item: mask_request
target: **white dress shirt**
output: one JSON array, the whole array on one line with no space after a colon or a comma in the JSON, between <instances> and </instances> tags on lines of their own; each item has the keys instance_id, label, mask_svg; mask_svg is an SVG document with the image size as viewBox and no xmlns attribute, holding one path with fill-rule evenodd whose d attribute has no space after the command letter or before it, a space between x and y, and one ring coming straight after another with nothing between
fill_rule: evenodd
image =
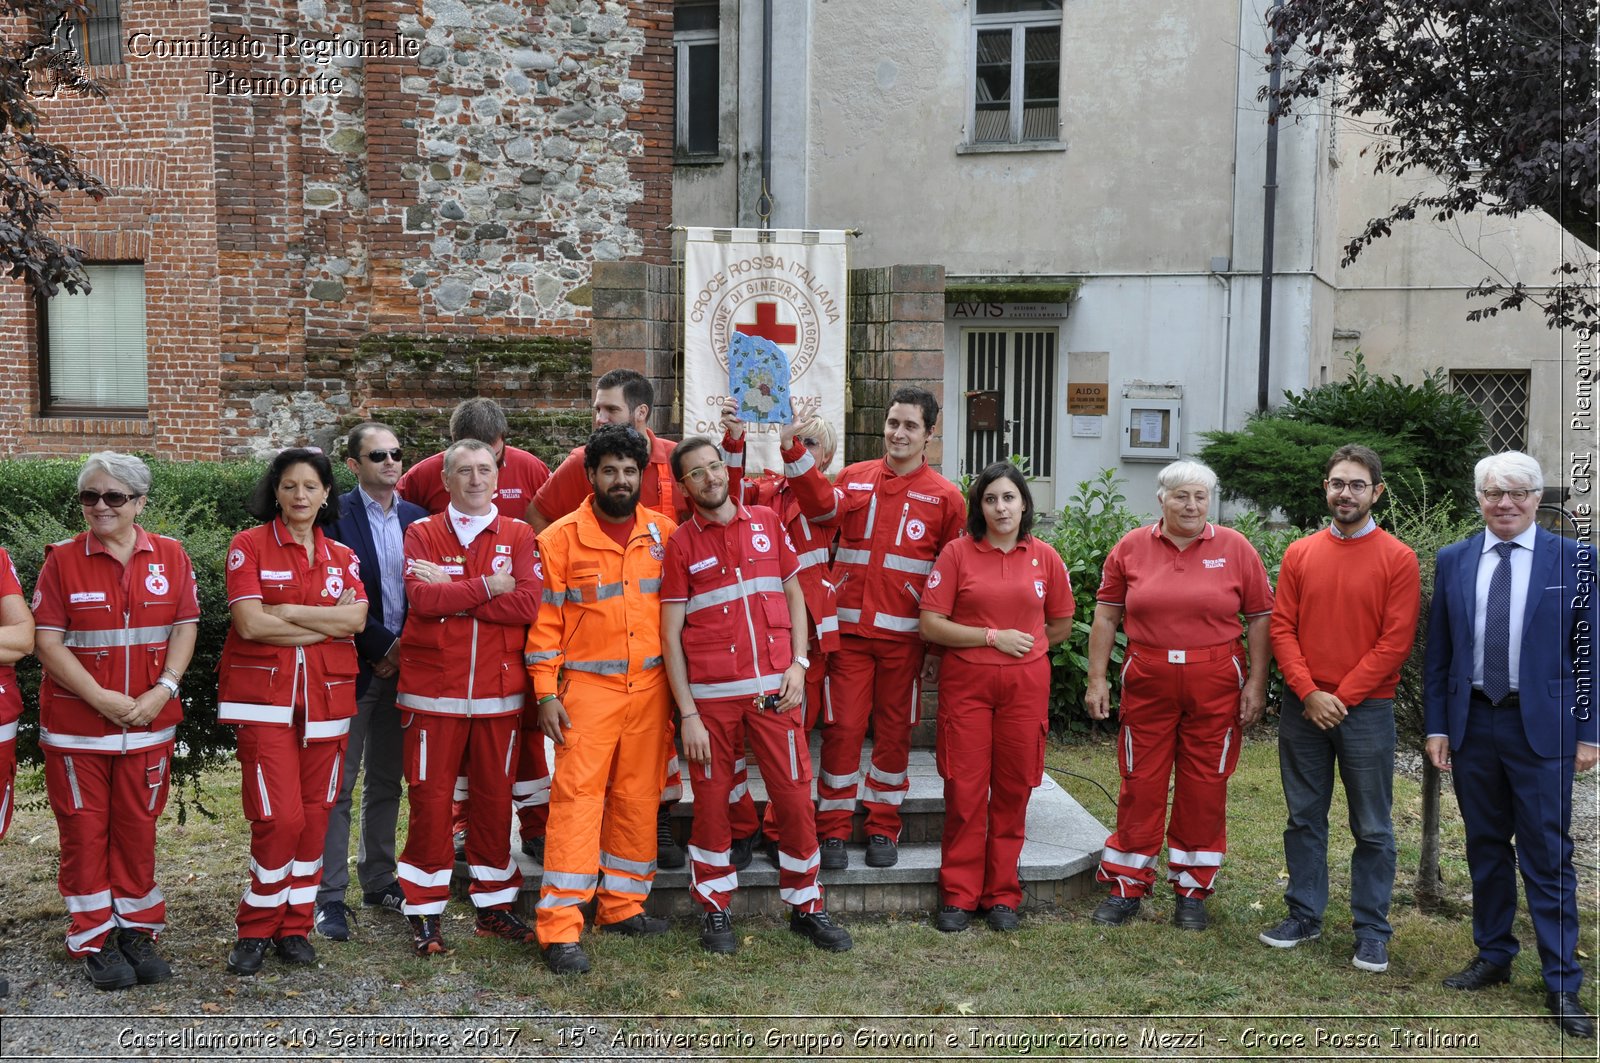
<instances>
[{"instance_id":1,"label":"white dress shirt","mask_svg":"<svg viewBox=\"0 0 1600 1063\"><path fill-rule=\"evenodd\" d=\"M1531 524L1525 531L1510 540L1519 547L1510 553L1511 581L1509 608L1510 631L1508 661L1508 670L1511 692L1519 691L1520 645L1538 526ZM1474 611L1472 685L1481 691L1483 683L1484 633L1490 585L1495 571L1501 562L1495 548L1502 540L1486 528L1477 570Z\"/></svg>"}]
</instances>

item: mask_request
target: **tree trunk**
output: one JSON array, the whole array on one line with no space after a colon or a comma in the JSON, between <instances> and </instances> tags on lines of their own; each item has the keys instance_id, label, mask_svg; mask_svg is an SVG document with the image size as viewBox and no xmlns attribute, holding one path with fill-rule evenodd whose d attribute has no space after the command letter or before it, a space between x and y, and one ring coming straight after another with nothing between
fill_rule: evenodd
<instances>
[{"instance_id":1,"label":"tree trunk","mask_svg":"<svg viewBox=\"0 0 1600 1063\"><path fill-rule=\"evenodd\" d=\"M1419 863L1414 890L1417 906L1424 911L1434 911L1443 907L1445 898L1440 865L1441 773L1428 758L1424 756L1422 782L1422 815Z\"/></svg>"}]
</instances>

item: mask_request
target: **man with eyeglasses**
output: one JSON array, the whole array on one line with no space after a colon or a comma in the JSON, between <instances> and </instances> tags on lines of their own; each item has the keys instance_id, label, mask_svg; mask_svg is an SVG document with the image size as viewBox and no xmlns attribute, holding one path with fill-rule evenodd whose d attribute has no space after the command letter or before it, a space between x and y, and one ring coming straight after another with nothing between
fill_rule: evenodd
<instances>
[{"instance_id":1,"label":"man with eyeglasses","mask_svg":"<svg viewBox=\"0 0 1600 1063\"><path fill-rule=\"evenodd\" d=\"M1538 462L1525 453L1510 451L1483 458L1475 468L1475 485L1485 530L1438 552L1424 660L1423 706L1427 756L1439 770L1451 773L1462 817L1472 889L1475 957L1465 969L1444 979L1446 987L1472 991L1508 981L1519 943L1513 931L1520 868L1539 953L1548 1009L1567 1036L1593 1038L1594 1022L1578 997L1585 973L1578 959L1578 904L1570 824L1573 774L1590 770L1600 758L1600 719L1594 704L1596 598L1594 545L1554 535L1533 523L1545 481Z\"/></svg>"},{"instance_id":2,"label":"man with eyeglasses","mask_svg":"<svg viewBox=\"0 0 1600 1063\"><path fill-rule=\"evenodd\" d=\"M1329 889L1327 817L1333 794L1335 764L1343 781L1355 846L1351 861L1350 903L1355 941L1352 966L1372 973L1386 970L1392 928L1388 920L1396 862L1391 802L1395 744L1394 693L1414 641L1420 604L1420 574L1414 551L1379 527L1370 512L1385 491L1380 457L1368 447L1353 443L1337 449L1328 461L1323 486L1332 521L1326 529L1289 545L1281 566L1270 637L1286 686L1279 728L1280 771L1288 812L1283 842L1288 873L1287 918L1258 937L1265 945L1285 949L1320 938Z\"/></svg>"},{"instance_id":3,"label":"man with eyeglasses","mask_svg":"<svg viewBox=\"0 0 1600 1063\"><path fill-rule=\"evenodd\" d=\"M346 442L346 462L358 485L341 497L333 536L356 552L369 600L365 629L354 638L361 666L357 682L357 715L351 720L340 788L330 815L314 921L318 935L335 941L349 940L353 913L345 901L349 878L348 863L353 791L358 771L365 767L357 871L364 906L400 915L405 896L396 879L396 828L402 792L402 733L395 703L401 634L406 615L404 580L404 537L406 528L428 514L423 508L399 497L396 487L404 469L402 449L393 430L378 422L364 422L351 429Z\"/></svg>"},{"instance_id":4,"label":"man with eyeglasses","mask_svg":"<svg viewBox=\"0 0 1600 1063\"><path fill-rule=\"evenodd\" d=\"M492 399L477 397L460 402L450 417L451 442L473 439L489 445L497 467L497 486L494 496L495 508L506 515L527 521L536 532L545 526L532 502L552 474L539 457L507 443L508 421L503 409ZM532 708L524 716L513 798L519 821L523 852L536 860L542 860L550 781L546 752ZM403 497L422 506L430 515L443 512L451 500L445 482L443 452L418 461L400 480L397 488ZM463 803L456 803L453 822L458 858L464 859L466 815ZM465 793L467 765L463 765L456 792Z\"/></svg>"},{"instance_id":5,"label":"man with eyeglasses","mask_svg":"<svg viewBox=\"0 0 1600 1063\"><path fill-rule=\"evenodd\" d=\"M686 439L672 452L672 471L693 502L696 513L669 538L663 572L661 634L668 675L679 710L684 750L698 802L689 847L693 896L704 912L700 941L709 953L733 953L739 944L727 907L738 884L727 803L748 738L765 781L778 837L771 847L779 873L779 897L792 908L790 928L826 951L846 951L853 946L849 934L828 917L816 879L820 858L810 794L812 776L803 709L808 631L797 555L777 513L765 506L736 504L729 492L729 470L712 440L703 436Z\"/></svg>"}]
</instances>

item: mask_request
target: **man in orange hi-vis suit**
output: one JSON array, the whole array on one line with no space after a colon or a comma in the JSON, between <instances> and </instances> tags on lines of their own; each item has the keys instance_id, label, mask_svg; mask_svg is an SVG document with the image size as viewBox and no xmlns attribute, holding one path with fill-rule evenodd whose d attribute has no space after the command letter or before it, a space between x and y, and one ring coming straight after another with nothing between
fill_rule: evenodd
<instances>
[{"instance_id":1,"label":"man in orange hi-vis suit","mask_svg":"<svg viewBox=\"0 0 1600 1063\"><path fill-rule=\"evenodd\" d=\"M642 912L656 871L656 818L670 742L671 693L663 663L660 633L660 593L665 542L677 526L671 518L638 505L641 471L651 459L646 436L629 426L607 424L590 437L583 462L593 492L575 511L555 521L539 536L544 592L537 622L530 631L526 656L543 730L555 743L555 760L537 933L547 967L557 974L581 974L590 968L579 942L584 922L579 906L596 897L595 924L601 931L636 936L664 933L670 924Z\"/></svg>"}]
</instances>

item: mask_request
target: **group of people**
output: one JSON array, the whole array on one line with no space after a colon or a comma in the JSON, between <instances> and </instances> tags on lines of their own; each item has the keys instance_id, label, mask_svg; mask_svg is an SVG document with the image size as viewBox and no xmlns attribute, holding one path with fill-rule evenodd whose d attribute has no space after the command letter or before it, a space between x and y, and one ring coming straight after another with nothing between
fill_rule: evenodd
<instances>
[{"instance_id":1,"label":"group of people","mask_svg":"<svg viewBox=\"0 0 1600 1063\"><path fill-rule=\"evenodd\" d=\"M447 951L440 924L458 858L467 864L476 933L536 946L556 974L587 972L583 905L600 932L645 937L669 928L643 910L658 866L687 863L706 951L737 951L729 901L757 848L774 866L792 930L826 951L849 950L852 938L827 912L818 870L847 868L857 800L864 806L867 866L897 863L910 743L926 682L940 680L936 759L946 798L937 929L1019 926L1018 862L1029 795L1043 778L1051 648L1071 633L1073 594L1059 553L1033 536L1034 507L1026 478L1007 462L981 470L965 497L924 458L940 409L928 391L899 388L886 410L883 454L827 478L838 438L821 419L781 426L781 469L744 476L745 427L730 403L718 438L659 439L647 427L654 394L641 374L618 369L596 382L594 434L554 470L507 443L505 414L490 400L468 400L452 416L450 447L406 469L396 432L371 421L349 432L346 461L358 485L340 496L327 455L296 447L275 456L248 504L261 524L235 536L225 561L230 628L218 675L218 718L235 726L252 859L227 969L251 976L271 952L290 965L315 962L311 936L349 938L348 870L354 779L365 771L357 874L365 906L406 915L419 956ZM1129 923L1153 889L1164 840L1177 927L1201 931L1226 847L1226 791L1245 729L1261 715L1274 653L1286 679L1278 748L1287 805L1288 916L1259 938L1281 949L1318 939L1328 895L1327 821L1336 764L1350 802L1355 967L1385 971L1395 850L1390 808L1395 745L1393 694L1415 634L1420 602L1417 558L1370 516L1384 489L1379 455L1353 444L1332 455L1324 482L1331 525L1289 547L1275 591L1247 539L1208 520L1217 477L1202 464L1179 460L1158 473L1159 519L1124 536L1106 559L1089 636L1087 713L1111 715L1109 672L1122 630L1118 810L1096 874L1111 890L1091 918L1106 927ZM7 557L0 578L0 829L9 821L18 699L11 665L30 651L44 664L39 733L62 844L59 885L71 920L66 946L100 989L170 978L156 945L166 914L153 859L200 602L182 544L139 528L151 475L139 458L103 451L86 460L77 482L87 530L48 550L29 609ZM1532 524L1543 476L1528 456L1509 452L1479 462L1476 485L1486 531L1440 553L1425 665L1428 756L1456 779L1474 886L1475 961L1446 984L1471 990L1508 979L1518 864L1526 883L1552 1011L1570 1034L1593 1036L1578 990L1576 887L1568 825L1572 777L1600 757L1591 691L1593 558ZM534 927L514 912L523 877L510 847L515 814L523 851L543 865ZM696 799L687 847L679 846L668 811L687 778ZM754 754L769 798L763 820L749 797L747 750ZM410 827L398 854L395 828L403 793ZM810 730L822 730L813 802Z\"/></svg>"},{"instance_id":2,"label":"group of people","mask_svg":"<svg viewBox=\"0 0 1600 1063\"><path fill-rule=\"evenodd\" d=\"M1396 848L1391 812L1396 739L1393 698L1416 635L1421 605L1418 559L1412 549L1377 526L1371 511L1385 490L1380 456L1364 445L1346 445L1330 455L1323 483L1330 524L1288 546L1274 593L1259 555L1242 535L1206 520L1217 477L1205 466L1180 460L1158 474L1160 519L1123 537L1106 559L1090 634L1086 710L1097 720L1110 715L1108 674L1119 625L1124 634L1117 755L1122 780L1115 830L1106 843L1096 877L1111 888L1091 919L1111 928L1129 923L1154 888L1158 855L1165 840L1174 926L1203 931L1210 921L1205 906L1225 853L1226 784L1238 760L1240 731L1262 715L1269 666L1275 656L1285 680L1277 744L1285 801L1286 918L1257 936L1267 946L1287 950L1320 938L1329 891L1327 818L1338 768L1354 841L1349 895L1355 943L1351 964L1367 972L1387 971ZM1572 777L1600 761L1600 724L1592 709L1596 606L1593 548L1540 529L1534 521L1544 485L1540 465L1525 453L1507 452L1483 458L1475 469L1475 489L1486 528L1438 553L1423 665L1426 754L1438 769L1451 772L1463 822L1472 883L1475 959L1443 984L1472 991L1510 980L1519 867L1535 931L1550 1012L1570 1036L1594 1037L1593 1021L1579 999L1577 886L1570 829Z\"/></svg>"}]
</instances>

